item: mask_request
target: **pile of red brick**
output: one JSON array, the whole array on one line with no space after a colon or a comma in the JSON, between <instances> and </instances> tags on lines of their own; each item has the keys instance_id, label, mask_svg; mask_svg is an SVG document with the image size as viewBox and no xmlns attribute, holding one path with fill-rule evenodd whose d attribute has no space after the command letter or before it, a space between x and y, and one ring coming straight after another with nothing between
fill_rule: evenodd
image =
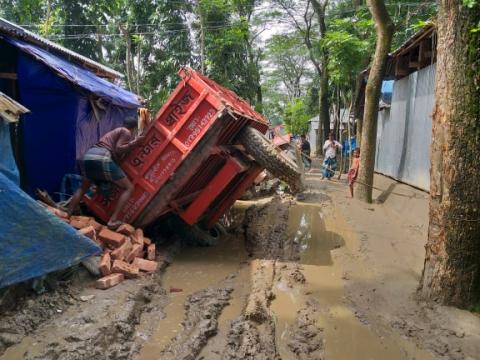
<instances>
[{"instance_id":1,"label":"pile of red brick","mask_svg":"<svg viewBox=\"0 0 480 360\"><path fill-rule=\"evenodd\" d=\"M43 204L49 211L75 228L81 233L94 241L104 250L99 267L102 277L96 281L97 288L103 289L107 289L118 284L126 278L134 278L139 276L141 272L150 273L157 271L158 264L155 260L156 256L155 244L152 244L151 240L143 235L142 229L136 229L128 224L121 225L116 231L111 231L107 227L96 222L94 218L85 216L73 216L69 217L64 211Z\"/></svg>"}]
</instances>

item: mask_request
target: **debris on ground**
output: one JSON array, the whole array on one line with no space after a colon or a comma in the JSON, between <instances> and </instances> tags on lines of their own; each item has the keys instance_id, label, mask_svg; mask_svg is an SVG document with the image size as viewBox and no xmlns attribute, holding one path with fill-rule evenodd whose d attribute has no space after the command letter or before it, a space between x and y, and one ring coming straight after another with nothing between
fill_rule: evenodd
<instances>
[{"instance_id":1,"label":"debris on ground","mask_svg":"<svg viewBox=\"0 0 480 360\"><path fill-rule=\"evenodd\" d=\"M59 209L43 203L42 204L47 210L64 221L68 223L82 234L92 240L104 250L98 268L99 271L103 277L97 280L96 285L99 289L108 289L120 283L126 279L138 277L142 273L153 273L158 269L159 265L156 260L156 246L149 238L145 237L142 229L136 229L129 224L123 224L118 227L116 231L111 230L97 222L93 217L85 216L74 216L68 217L67 213Z\"/></svg>"}]
</instances>

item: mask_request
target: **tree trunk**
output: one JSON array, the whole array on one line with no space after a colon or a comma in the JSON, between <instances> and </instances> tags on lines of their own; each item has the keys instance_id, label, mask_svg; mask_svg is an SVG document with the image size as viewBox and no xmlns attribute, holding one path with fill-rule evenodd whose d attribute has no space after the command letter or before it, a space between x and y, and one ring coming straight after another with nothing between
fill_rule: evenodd
<instances>
[{"instance_id":1,"label":"tree trunk","mask_svg":"<svg viewBox=\"0 0 480 360\"><path fill-rule=\"evenodd\" d=\"M328 91L329 81L329 76L327 67L328 65L328 54L326 49L321 49L321 53L320 60L321 70L319 74L320 78L319 95L319 129L317 135L317 149L322 149L323 143L328 137L330 130L329 95ZM328 4L328 0L318 1L320 0L311 0L313 8L317 17L319 28L320 38L324 38L326 34L327 30L325 22L325 11Z\"/></svg>"},{"instance_id":2,"label":"tree trunk","mask_svg":"<svg viewBox=\"0 0 480 360\"><path fill-rule=\"evenodd\" d=\"M355 10L359 10L358 9L362 4L363 6L363 1L361 0L353 0L353 3Z\"/></svg>"},{"instance_id":3,"label":"tree trunk","mask_svg":"<svg viewBox=\"0 0 480 360\"><path fill-rule=\"evenodd\" d=\"M141 52L142 42L141 38L140 38L137 45L137 60L136 79L136 94L139 95L140 95L140 86L141 74L142 68L141 69L142 60L141 62L142 57L140 56L142 56Z\"/></svg>"},{"instance_id":4,"label":"tree trunk","mask_svg":"<svg viewBox=\"0 0 480 360\"><path fill-rule=\"evenodd\" d=\"M200 55L201 69L201 73L205 75L205 15L206 17L199 0L197 4L198 8L200 27Z\"/></svg>"},{"instance_id":5,"label":"tree trunk","mask_svg":"<svg viewBox=\"0 0 480 360\"><path fill-rule=\"evenodd\" d=\"M475 5L471 10L462 6L462 0L441 0L438 18L438 51L435 95L436 101L432 122L430 205L430 218L424 268L420 285L420 292L425 298L464 308L480 302L480 182L478 178L480 171L480 89L479 85L480 77L480 33L469 31L480 22L480 4Z\"/></svg>"},{"instance_id":6,"label":"tree trunk","mask_svg":"<svg viewBox=\"0 0 480 360\"><path fill-rule=\"evenodd\" d=\"M319 95L320 99L319 110L320 115L319 120L322 125L323 131L322 137L317 137L318 140L320 140L320 144L323 145L323 143L328 137L330 130L329 98L328 89L329 87L329 79L327 67L328 58L326 54L324 54L322 62L322 72L320 76L320 80Z\"/></svg>"},{"instance_id":7,"label":"tree trunk","mask_svg":"<svg viewBox=\"0 0 480 360\"><path fill-rule=\"evenodd\" d=\"M375 53L370 72L365 92L365 107L363 121L361 141L361 162L358 177L358 182L357 189L355 193L357 198L366 202L372 203L372 191L374 172L374 167L376 147L377 121L381 88L382 81L385 73L385 69L394 31L394 26L388 13L383 0L367 0L367 4L374 19L377 37Z\"/></svg>"},{"instance_id":8,"label":"tree trunk","mask_svg":"<svg viewBox=\"0 0 480 360\"><path fill-rule=\"evenodd\" d=\"M129 91L134 91L133 85L134 85L133 79L132 68L131 44L131 40L129 32L127 29L128 26L124 28L123 25L119 25L119 29L122 33L125 38L125 45L126 47L125 52L126 50L125 56L126 66L127 84Z\"/></svg>"},{"instance_id":9,"label":"tree trunk","mask_svg":"<svg viewBox=\"0 0 480 360\"><path fill-rule=\"evenodd\" d=\"M355 92L352 101L353 101L352 106L354 119L356 122L355 130L356 142L356 146L360 148L361 142L362 120L363 115L361 112L361 102L357 101L360 97L361 92L363 85L364 79L364 75L361 73L359 73L356 78L355 83ZM366 63L365 66L369 66Z\"/></svg>"},{"instance_id":10,"label":"tree trunk","mask_svg":"<svg viewBox=\"0 0 480 360\"><path fill-rule=\"evenodd\" d=\"M356 119L356 146L357 148L361 148L361 141L363 126L363 119L359 117L359 118Z\"/></svg>"}]
</instances>

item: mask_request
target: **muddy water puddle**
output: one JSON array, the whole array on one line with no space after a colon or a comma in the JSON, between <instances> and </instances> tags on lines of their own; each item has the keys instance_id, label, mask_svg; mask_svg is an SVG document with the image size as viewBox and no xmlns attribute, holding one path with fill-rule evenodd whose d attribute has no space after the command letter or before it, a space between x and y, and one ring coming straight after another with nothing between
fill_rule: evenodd
<instances>
[{"instance_id":1,"label":"muddy water puddle","mask_svg":"<svg viewBox=\"0 0 480 360\"><path fill-rule=\"evenodd\" d=\"M434 359L430 354L417 348L416 345L385 329L374 329L365 321L361 322L347 302L344 284L345 257L334 256L337 251L346 252L358 248L359 244L355 234L348 230L348 225L342 215L334 209L327 212L321 206L298 203L290 208L289 225L289 233L300 246L302 270L306 280L303 286L290 288L278 283L274 288L275 299L271 307L276 320L276 340L282 360L295 359L295 355L284 346L285 338L295 319L295 314L305 303L309 299L314 299L319 305L317 324L324 329L325 358L329 360L372 359ZM359 265L356 269L356 276L364 277L368 280L368 269Z\"/></svg>"},{"instance_id":2,"label":"muddy water puddle","mask_svg":"<svg viewBox=\"0 0 480 360\"><path fill-rule=\"evenodd\" d=\"M185 312L184 308L185 302L188 296L198 291L218 284L229 275L238 272L247 255L244 249L242 236L232 236L224 237L217 246L209 247L192 247L184 249L176 256L172 265L168 267L163 278L163 287L167 290L174 288L182 291L169 293L170 302L164 309L165 315L164 319L158 319L158 328L141 350L138 360L154 360L162 358L160 353L181 330ZM225 309L224 313L228 310L233 314L242 312L239 304L237 310L234 305L231 309Z\"/></svg>"}]
</instances>

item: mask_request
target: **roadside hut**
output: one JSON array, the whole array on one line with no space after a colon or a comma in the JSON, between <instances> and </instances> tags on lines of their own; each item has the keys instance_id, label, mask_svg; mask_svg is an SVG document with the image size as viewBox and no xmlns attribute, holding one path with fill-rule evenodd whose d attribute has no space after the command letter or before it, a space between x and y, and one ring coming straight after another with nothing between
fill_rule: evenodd
<instances>
[{"instance_id":1,"label":"roadside hut","mask_svg":"<svg viewBox=\"0 0 480 360\"><path fill-rule=\"evenodd\" d=\"M424 27L414 35L389 56L384 84L388 81L393 81L393 87L390 104L381 103L378 117L377 138L377 148L375 162L375 171L400 181L428 191L430 186L430 150L432 121L431 117L435 100L434 92L436 61L436 31L433 25ZM365 100L363 95L357 103L361 104ZM357 111L357 116L363 115L361 111Z\"/></svg>"},{"instance_id":2,"label":"roadside hut","mask_svg":"<svg viewBox=\"0 0 480 360\"><path fill-rule=\"evenodd\" d=\"M13 125L12 145L20 172L21 187L31 195L38 187L54 194L58 192L64 174L77 172L76 162L90 146L97 142L103 134L121 125L125 115L135 114L140 106L138 97L111 82L117 82L122 78L121 74L113 70L24 29L0 17L0 90L29 109L30 113L22 115L18 125Z\"/></svg>"},{"instance_id":3,"label":"roadside hut","mask_svg":"<svg viewBox=\"0 0 480 360\"><path fill-rule=\"evenodd\" d=\"M21 115L26 114L29 110L0 91L0 213L2 217L0 224L0 245L2 250L0 254L0 289L16 283L22 282L78 263L84 259L101 251L97 245L60 219L51 214L18 187L19 175L12 151L10 137L9 124L18 122Z\"/></svg>"}]
</instances>

